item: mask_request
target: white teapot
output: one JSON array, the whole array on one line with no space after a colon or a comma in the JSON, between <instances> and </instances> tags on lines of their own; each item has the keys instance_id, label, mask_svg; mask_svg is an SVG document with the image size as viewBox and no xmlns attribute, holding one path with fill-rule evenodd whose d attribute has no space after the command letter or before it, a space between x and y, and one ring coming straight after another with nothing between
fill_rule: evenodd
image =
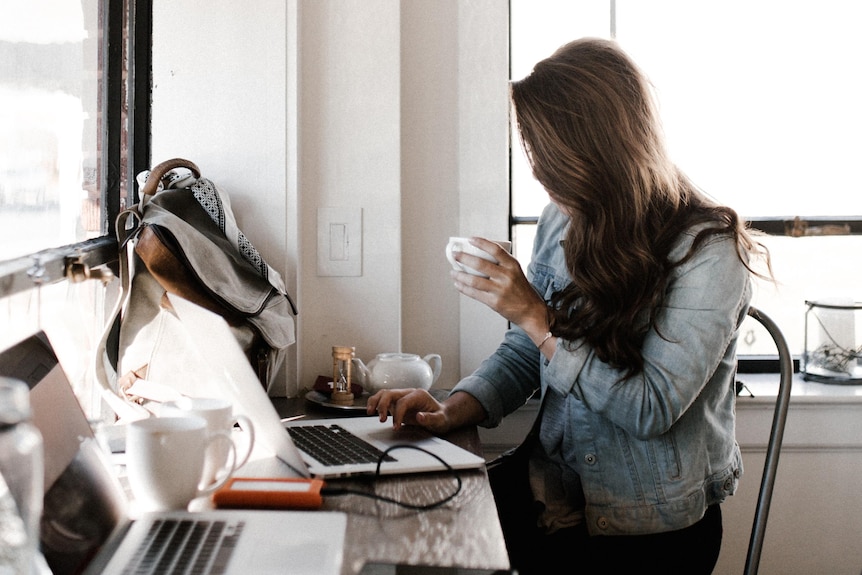
<instances>
[{"instance_id":1,"label":"white teapot","mask_svg":"<svg viewBox=\"0 0 862 575\"><path fill-rule=\"evenodd\" d=\"M415 388L428 389L439 377L442 367L442 360L439 354L429 354L423 357L415 354L401 353L381 353L369 362L367 368L360 358L353 358L353 363L358 372L358 380L365 390L373 393L379 390L395 388Z\"/></svg>"}]
</instances>

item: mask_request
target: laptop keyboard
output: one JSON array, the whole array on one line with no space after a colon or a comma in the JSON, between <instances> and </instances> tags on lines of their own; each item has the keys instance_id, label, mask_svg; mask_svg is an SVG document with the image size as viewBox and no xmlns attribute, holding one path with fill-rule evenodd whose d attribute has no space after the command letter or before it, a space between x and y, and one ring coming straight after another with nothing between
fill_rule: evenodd
<instances>
[{"instance_id":1,"label":"laptop keyboard","mask_svg":"<svg viewBox=\"0 0 862 575\"><path fill-rule=\"evenodd\" d=\"M144 542L122 573L139 575L150 574L220 574L225 573L231 556L236 546L244 525L243 521L179 519L155 520Z\"/></svg>"},{"instance_id":2,"label":"laptop keyboard","mask_svg":"<svg viewBox=\"0 0 862 575\"><path fill-rule=\"evenodd\" d=\"M325 465L340 465L360 463L376 463L383 457L383 452L364 440L337 425L315 425L287 427L288 431L298 448L310 455ZM393 457L387 454L382 460L386 462L395 461Z\"/></svg>"}]
</instances>

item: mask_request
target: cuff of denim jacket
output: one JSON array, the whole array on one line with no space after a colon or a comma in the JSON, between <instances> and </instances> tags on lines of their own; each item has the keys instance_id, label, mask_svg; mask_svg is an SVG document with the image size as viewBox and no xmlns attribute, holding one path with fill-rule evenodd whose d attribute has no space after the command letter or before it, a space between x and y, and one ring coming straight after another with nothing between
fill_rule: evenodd
<instances>
[{"instance_id":1,"label":"cuff of denim jacket","mask_svg":"<svg viewBox=\"0 0 862 575\"><path fill-rule=\"evenodd\" d=\"M546 384L562 396L568 395L571 391L589 357L590 349L585 343L571 350L568 349L565 341L558 338L554 355L547 363L543 373L543 377Z\"/></svg>"}]
</instances>

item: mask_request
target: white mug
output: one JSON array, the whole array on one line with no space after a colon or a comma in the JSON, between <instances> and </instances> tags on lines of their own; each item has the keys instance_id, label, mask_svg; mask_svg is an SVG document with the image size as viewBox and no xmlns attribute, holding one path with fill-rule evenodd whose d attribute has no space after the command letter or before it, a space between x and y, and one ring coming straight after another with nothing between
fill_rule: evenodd
<instances>
[{"instance_id":1,"label":"white mug","mask_svg":"<svg viewBox=\"0 0 862 575\"><path fill-rule=\"evenodd\" d=\"M236 457L236 470L246 463L253 450L255 436L254 427L250 419L244 415L233 415L233 407L231 402L226 399L211 397L183 397L176 400L163 403L158 410L158 416L185 416L189 415L202 417L206 420L208 432L212 434L225 433L233 438ZM224 468L230 454L230 446L225 442L220 442L208 450L204 468L204 481L208 483L212 482L216 479L218 471ZM236 434L231 433L237 423L243 431L245 447L242 451L236 441Z\"/></svg>"},{"instance_id":2,"label":"white mug","mask_svg":"<svg viewBox=\"0 0 862 575\"><path fill-rule=\"evenodd\" d=\"M498 263L494 257L469 242L469 238L465 237L450 237L446 249L446 256L453 269L457 271L463 271L481 277L488 277L476 270L456 261L453 254L459 251L473 255L494 263ZM508 252L511 252L511 242L504 240L490 240L499 245Z\"/></svg>"},{"instance_id":3,"label":"white mug","mask_svg":"<svg viewBox=\"0 0 862 575\"><path fill-rule=\"evenodd\" d=\"M226 483L235 468L235 450L230 436L224 433L208 434L206 420L196 416L178 417L155 417L134 421L128 424L126 444L126 465L128 479L137 508L141 511L185 510L193 499L213 492ZM208 483L203 480L205 456L208 449L219 443L228 445L233 457L226 464L221 478L217 481Z\"/></svg>"}]
</instances>

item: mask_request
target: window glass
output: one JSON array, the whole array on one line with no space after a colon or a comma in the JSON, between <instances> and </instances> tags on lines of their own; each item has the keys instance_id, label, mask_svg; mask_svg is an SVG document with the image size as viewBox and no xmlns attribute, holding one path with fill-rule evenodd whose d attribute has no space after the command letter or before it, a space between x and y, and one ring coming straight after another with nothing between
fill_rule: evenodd
<instances>
[{"instance_id":1,"label":"window glass","mask_svg":"<svg viewBox=\"0 0 862 575\"><path fill-rule=\"evenodd\" d=\"M693 2L687 0L542 2L513 0L511 26L512 79L528 74L530 66L567 41L586 35L616 38L652 80L672 157L698 186L748 219L821 216L858 219L862 214L862 187L854 172L862 147L857 135L862 129L862 84L856 81L857 56L862 48L862 38L856 32L862 23L862 4L832 0L787 3L780 0L732 0ZM772 252L777 285L757 281L753 303L777 321L795 354L803 353L805 300L831 298L858 300L855 287L858 277L852 257L862 238L847 235L830 237L768 237L763 240ZM514 218L538 216L547 199L526 168L517 140L512 140L512 206ZM739 341L741 354L775 354L771 341L750 332ZM515 254L526 265L533 242L527 226L515 223ZM577 20L578 26L560 25Z\"/></svg>"},{"instance_id":2,"label":"window glass","mask_svg":"<svg viewBox=\"0 0 862 575\"><path fill-rule=\"evenodd\" d=\"M552 53L565 42L580 36L608 36L610 23L610 1L560 2L556 0L511 0L510 34L511 38L510 75L513 80L521 79L530 73L534 64ZM547 194L533 178L516 136L512 144L511 175L513 192L511 205L514 216L537 216L548 202ZM512 126L512 135L517 135L516 127ZM526 245L523 241L516 243L516 247Z\"/></svg>"},{"instance_id":3,"label":"window glass","mask_svg":"<svg viewBox=\"0 0 862 575\"><path fill-rule=\"evenodd\" d=\"M24 2L8 2L0 11L0 165L0 261L21 256L47 248L70 244L101 235L98 182L99 122L99 0L28 0Z\"/></svg>"},{"instance_id":4,"label":"window glass","mask_svg":"<svg viewBox=\"0 0 862 575\"><path fill-rule=\"evenodd\" d=\"M647 73L655 86L671 154L700 188L749 219L766 216L834 216L857 217L862 215L862 189L855 167L862 150L858 134L862 128L862 87L853 73L862 42L857 30L862 21L862 4L832 0L787 3L780 0L688 2L684 0L659 0L647 3L634 0L617 0L616 37ZM837 298L854 300L858 274L848 260L862 241L858 236L792 238L771 236L764 241L771 250L777 285L759 281L753 302L771 316L780 326L795 354L803 353L805 300ZM772 353L771 341L742 337L741 353Z\"/></svg>"},{"instance_id":5,"label":"window glass","mask_svg":"<svg viewBox=\"0 0 862 575\"><path fill-rule=\"evenodd\" d=\"M107 236L105 212L115 212L125 201L127 185L119 175L130 152L125 111L129 109L128 1L110 2L111 14L107 0L30 0L0 3L0 272L0 348L5 348L40 330L46 333L57 350L60 362L88 416L101 417L101 400L91 372L94 346L104 329L106 313L114 303L119 281L108 274L100 275L105 281L66 281L61 278L67 257L92 250L95 243L79 244L85 240ZM107 196L110 206L101 205L107 177L102 166L110 166L116 197ZM100 266L110 250L97 249L86 257L91 269ZM106 52L105 36L112 37L110 52ZM148 50L149 37L141 41Z\"/></svg>"},{"instance_id":6,"label":"window glass","mask_svg":"<svg viewBox=\"0 0 862 575\"><path fill-rule=\"evenodd\" d=\"M685 0L617 0L617 39L649 75L656 88L671 154L692 179L709 193L749 217L768 215L813 216L828 214L862 214L862 184L856 175L862 144L858 136L862 127L862 82L858 82L858 55L862 49L862 36L857 33L862 20L862 3L828 0L813 2L788 2L781 0L720 0L693 2Z\"/></svg>"}]
</instances>

